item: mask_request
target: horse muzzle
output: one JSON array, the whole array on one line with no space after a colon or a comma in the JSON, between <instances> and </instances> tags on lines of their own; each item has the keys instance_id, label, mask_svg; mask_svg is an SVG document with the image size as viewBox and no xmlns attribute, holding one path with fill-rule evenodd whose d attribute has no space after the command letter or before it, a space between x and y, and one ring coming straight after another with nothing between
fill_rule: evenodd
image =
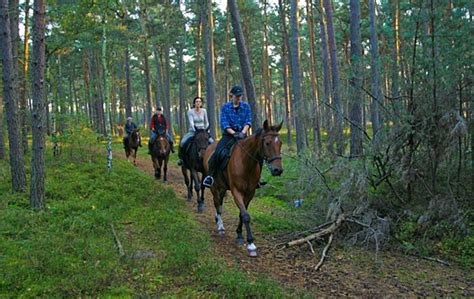
<instances>
[{"instance_id":1,"label":"horse muzzle","mask_svg":"<svg viewBox=\"0 0 474 299\"><path fill-rule=\"evenodd\" d=\"M271 171L272 176L280 176L283 172L283 168L279 167L277 167L270 165L269 167L270 173Z\"/></svg>"}]
</instances>

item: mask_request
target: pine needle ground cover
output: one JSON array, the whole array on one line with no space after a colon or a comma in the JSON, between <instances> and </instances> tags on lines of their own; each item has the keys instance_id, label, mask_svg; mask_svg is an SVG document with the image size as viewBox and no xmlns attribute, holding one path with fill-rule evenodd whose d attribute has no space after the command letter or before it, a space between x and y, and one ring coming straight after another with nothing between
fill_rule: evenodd
<instances>
[{"instance_id":1,"label":"pine needle ground cover","mask_svg":"<svg viewBox=\"0 0 474 299\"><path fill-rule=\"evenodd\" d=\"M231 268L219 257L214 257L209 254L211 243L209 234L201 231L182 200L177 198L173 191L158 184L152 178L124 161L115 159L112 173L107 173L102 155L86 155L71 157L65 154L55 161L51 156L47 156L47 209L42 212L33 212L29 207L27 195L11 195L9 169L6 161L0 161L0 271L0 296L81 296L110 295L114 296L155 295L195 297L245 297L285 297L289 294L269 279L262 277L250 278L238 269ZM120 259L111 226L113 225L126 255Z\"/></svg>"}]
</instances>

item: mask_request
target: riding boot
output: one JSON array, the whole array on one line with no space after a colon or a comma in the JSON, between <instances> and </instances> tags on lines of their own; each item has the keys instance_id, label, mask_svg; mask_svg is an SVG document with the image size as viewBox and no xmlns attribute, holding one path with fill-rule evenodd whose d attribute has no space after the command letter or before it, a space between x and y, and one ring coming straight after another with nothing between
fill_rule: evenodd
<instances>
[{"instance_id":1,"label":"riding boot","mask_svg":"<svg viewBox=\"0 0 474 299\"><path fill-rule=\"evenodd\" d=\"M148 154L151 155L152 153L152 144L150 141L148 144Z\"/></svg>"},{"instance_id":2,"label":"riding boot","mask_svg":"<svg viewBox=\"0 0 474 299\"><path fill-rule=\"evenodd\" d=\"M216 156L215 152L210 158L208 163L208 174L204 179L202 183L205 186L210 188L213 184L214 182L214 178L213 178L215 171L216 165L216 161L215 154Z\"/></svg>"},{"instance_id":3,"label":"riding boot","mask_svg":"<svg viewBox=\"0 0 474 299\"><path fill-rule=\"evenodd\" d=\"M180 145L178 148L178 158L179 158L177 162L178 167L183 165L184 153L184 145Z\"/></svg>"},{"instance_id":4,"label":"riding boot","mask_svg":"<svg viewBox=\"0 0 474 299\"><path fill-rule=\"evenodd\" d=\"M174 144L172 141L170 144L170 149L172 153L175 153Z\"/></svg>"}]
</instances>

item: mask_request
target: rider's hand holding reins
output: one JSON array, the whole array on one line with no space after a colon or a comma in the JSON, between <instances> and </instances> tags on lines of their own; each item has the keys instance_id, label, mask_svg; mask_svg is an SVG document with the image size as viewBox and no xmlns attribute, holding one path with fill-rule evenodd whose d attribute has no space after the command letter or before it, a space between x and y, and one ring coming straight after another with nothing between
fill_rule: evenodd
<instances>
[{"instance_id":1,"label":"rider's hand holding reins","mask_svg":"<svg viewBox=\"0 0 474 299\"><path fill-rule=\"evenodd\" d=\"M233 135L234 138L238 140L240 140L246 138L246 135L244 133L240 132L235 132Z\"/></svg>"}]
</instances>

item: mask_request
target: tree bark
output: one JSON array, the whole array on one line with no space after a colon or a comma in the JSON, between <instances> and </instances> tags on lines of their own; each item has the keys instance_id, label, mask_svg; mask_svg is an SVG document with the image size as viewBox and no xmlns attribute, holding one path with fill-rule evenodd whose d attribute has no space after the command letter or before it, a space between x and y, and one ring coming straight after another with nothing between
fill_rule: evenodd
<instances>
[{"instance_id":1,"label":"tree bark","mask_svg":"<svg viewBox=\"0 0 474 299\"><path fill-rule=\"evenodd\" d=\"M257 128L261 125L256 98L251 67L247 48L242 30L240 23L240 14L235 0L228 0L228 8L231 15L231 21L233 29L234 36L236 40L237 48L242 76L244 83L247 98L252 110L252 124L253 128Z\"/></svg>"},{"instance_id":2,"label":"tree bark","mask_svg":"<svg viewBox=\"0 0 474 299\"><path fill-rule=\"evenodd\" d=\"M363 154L363 149L362 145L363 141L362 120L362 96L361 92L362 84L362 49L360 27L360 4L359 0L350 0L350 43L352 75L350 80L351 82L351 105L350 118L351 122L350 141L351 141L350 148L350 153L351 157L359 157Z\"/></svg>"},{"instance_id":3,"label":"tree bark","mask_svg":"<svg viewBox=\"0 0 474 299\"><path fill-rule=\"evenodd\" d=\"M32 121L32 149L31 172L30 201L31 207L35 209L43 209L45 206L45 163L44 159L45 145L45 100L44 102L45 63L45 4L43 0L34 0L33 30L33 59L32 98L33 102Z\"/></svg>"},{"instance_id":4,"label":"tree bark","mask_svg":"<svg viewBox=\"0 0 474 299\"><path fill-rule=\"evenodd\" d=\"M370 26L370 39L371 63L372 87L372 94L377 100L372 99L370 108L371 110L371 118L373 134L374 138L379 130L382 128L381 120L379 117L379 111L378 107L379 103L383 102L382 93L380 83L381 79L380 74L380 62L378 50L378 45L377 30L375 16L375 0L369 0Z\"/></svg>"},{"instance_id":5,"label":"tree bark","mask_svg":"<svg viewBox=\"0 0 474 299\"><path fill-rule=\"evenodd\" d=\"M131 117L132 115L132 98L130 71L130 58L128 42L125 48L125 62L124 66L125 66L126 87L126 98L125 105L126 117Z\"/></svg>"},{"instance_id":6,"label":"tree bark","mask_svg":"<svg viewBox=\"0 0 474 299\"><path fill-rule=\"evenodd\" d=\"M23 151L21 145L21 133L18 119L17 92L17 78L18 72L14 70L13 58L17 58L12 55L12 40L11 36L8 0L0 0L0 43L2 51L3 83L5 109L7 116L7 121L10 155L10 163L13 192L22 192L26 190L26 178Z\"/></svg>"},{"instance_id":7,"label":"tree bark","mask_svg":"<svg viewBox=\"0 0 474 299\"><path fill-rule=\"evenodd\" d=\"M273 119L272 104L272 90L271 77L269 56L268 27L267 2L268 1L264 0L264 37L263 35L264 40L263 61L263 67L262 71L263 75L264 93L265 98L264 103L265 118L271 123L274 123Z\"/></svg>"},{"instance_id":8,"label":"tree bark","mask_svg":"<svg viewBox=\"0 0 474 299\"><path fill-rule=\"evenodd\" d=\"M311 108L313 111L312 119L313 123L313 135L314 143L313 148L316 153L320 151L321 146L320 117L320 98L318 88L317 71L316 60L315 47L314 16L313 11L312 0L306 0L307 16L308 27L309 33L310 67L311 94L312 95L310 103L312 106Z\"/></svg>"},{"instance_id":9,"label":"tree bark","mask_svg":"<svg viewBox=\"0 0 474 299\"><path fill-rule=\"evenodd\" d=\"M293 99L292 103L294 114L296 133L297 152L300 153L306 148L305 140L305 134L303 124L304 103L302 98L301 91L300 64L300 59L299 55L300 51L298 21L299 18L298 13L298 0L291 0L291 13L290 17L291 23L291 32L290 55L290 63L292 79L292 85Z\"/></svg>"},{"instance_id":10,"label":"tree bark","mask_svg":"<svg viewBox=\"0 0 474 299\"><path fill-rule=\"evenodd\" d=\"M5 143L4 130L3 111L3 96L0 96L0 159L5 159Z\"/></svg>"},{"instance_id":11,"label":"tree bark","mask_svg":"<svg viewBox=\"0 0 474 299\"><path fill-rule=\"evenodd\" d=\"M215 93L214 70L213 40L212 20L211 7L211 0L203 0L201 2L203 30L203 49L205 49L205 58L206 80L206 100L210 109L208 109L208 115L211 135L216 137L216 130L215 123L216 125L215 112Z\"/></svg>"},{"instance_id":12,"label":"tree bark","mask_svg":"<svg viewBox=\"0 0 474 299\"><path fill-rule=\"evenodd\" d=\"M284 90L284 94L285 114L287 129L287 142L288 146L292 146L292 126L291 103L291 95L289 81L289 76L288 53L288 46L289 44L287 31L286 26L286 10L284 5L283 0L279 0L279 11L281 27L282 39L282 64L283 70L282 70Z\"/></svg>"},{"instance_id":13,"label":"tree bark","mask_svg":"<svg viewBox=\"0 0 474 299\"><path fill-rule=\"evenodd\" d=\"M333 22L333 16L332 5L331 0L323 0L324 8L326 16L326 22L328 38L329 51L331 62L332 86L332 91L333 107L336 111L334 127L332 131L333 138L336 142L336 152L338 155L342 155L344 150L343 138L343 112L341 103L339 97L339 81L338 66L336 50L336 45L334 29Z\"/></svg>"},{"instance_id":14,"label":"tree bark","mask_svg":"<svg viewBox=\"0 0 474 299\"><path fill-rule=\"evenodd\" d=\"M107 58L106 46L107 42L106 27L105 16L103 16L102 33L102 57L103 81L103 89L104 103L106 108L105 113L105 120L104 120L106 140L107 164L107 168L110 172L112 168L112 158L111 137L111 133L112 129L110 125L110 102L108 90L108 72L106 60Z\"/></svg>"},{"instance_id":15,"label":"tree bark","mask_svg":"<svg viewBox=\"0 0 474 299\"><path fill-rule=\"evenodd\" d=\"M20 118L22 133L22 147L25 154L28 150L28 137L27 139L28 131L28 125L26 119L26 115L28 92L28 86L27 88L28 80L28 75L29 53L29 6L29 0L25 0L25 13L24 36L24 48L23 71L23 78L20 99Z\"/></svg>"},{"instance_id":16,"label":"tree bark","mask_svg":"<svg viewBox=\"0 0 474 299\"><path fill-rule=\"evenodd\" d=\"M329 132L332 126L332 114L330 108L326 105L330 105L332 103L331 92L330 70L328 60L328 50L326 28L324 15L322 13L319 17L320 32L321 44L321 58L323 73L323 84L324 98L323 100L325 104L322 108L325 117L322 118L322 123L326 132ZM323 11L322 1L318 0L318 5L321 12ZM332 152L332 146L331 142L327 142L329 152Z\"/></svg>"},{"instance_id":17,"label":"tree bark","mask_svg":"<svg viewBox=\"0 0 474 299\"><path fill-rule=\"evenodd\" d=\"M165 56L164 77L164 94L165 92L164 101L164 113L169 123L169 131L172 136L174 135L173 124L171 112L171 100L170 89L171 85L170 80L171 80L170 75L170 49L169 45L165 45Z\"/></svg>"},{"instance_id":18,"label":"tree bark","mask_svg":"<svg viewBox=\"0 0 474 299\"><path fill-rule=\"evenodd\" d=\"M203 27L202 16L201 12L198 12L197 36L196 53L196 63L195 70L196 74L197 96L200 97L202 96L202 85L201 80L202 82L201 73L201 51L202 37Z\"/></svg>"}]
</instances>

